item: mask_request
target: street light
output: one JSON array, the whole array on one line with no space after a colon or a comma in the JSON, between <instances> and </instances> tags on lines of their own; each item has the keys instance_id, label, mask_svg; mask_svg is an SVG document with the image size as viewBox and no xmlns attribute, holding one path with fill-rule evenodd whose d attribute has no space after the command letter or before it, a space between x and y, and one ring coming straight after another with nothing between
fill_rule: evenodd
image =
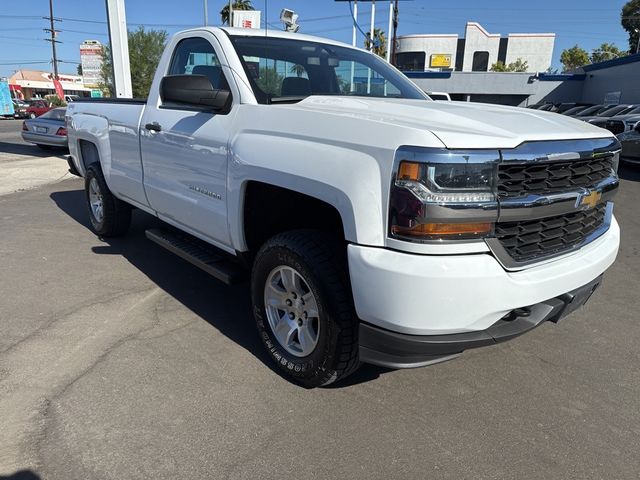
<instances>
[{"instance_id":1,"label":"street light","mask_svg":"<svg viewBox=\"0 0 640 480\"><path fill-rule=\"evenodd\" d=\"M634 28L634 32L637 34L639 34L638 37L636 52L637 55L640 51L640 31L638 28Z\"/></svg>"}]
</instances>

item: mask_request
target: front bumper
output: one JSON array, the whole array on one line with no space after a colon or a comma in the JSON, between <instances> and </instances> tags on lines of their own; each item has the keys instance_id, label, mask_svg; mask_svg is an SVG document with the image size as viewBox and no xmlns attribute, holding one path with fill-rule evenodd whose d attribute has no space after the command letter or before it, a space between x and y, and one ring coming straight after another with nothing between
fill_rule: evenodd
<instances>
[{"instance_id":1,"label":"front bumper","mask_svg":"<svg viewBox=\"0 0 640 480\"><path fill-rule=\"evenodd\" d=\"M485 330L473 332L453 334L417 336L388 331L362 322L359 328L359 357L362 362L393 368L406 368L417 367L439 362L453 357L468 349L493 345L507 341L525 333L548 321L556 323L586 303L602 281L602 275L580 288L529 307L515 310Z\"/></svg>"},{"instance_id":2,"label":"front bumper","mask_svg":"<svg viewBox=\"0 0 640 480\"><path fill-rule=\"evenodd\" d=\"M618 251L620 235L619 227L614 216L609 231L579 250L546 262L517 271L506 271L492 255L487 253L456 255L417 255L380 248L348 245L348 261L356 314L365 323L394 332L412 335L440 335L484 331L515 309L538 304L576 289L599 277L614 261Z\"/></svg>"}]
</instances>

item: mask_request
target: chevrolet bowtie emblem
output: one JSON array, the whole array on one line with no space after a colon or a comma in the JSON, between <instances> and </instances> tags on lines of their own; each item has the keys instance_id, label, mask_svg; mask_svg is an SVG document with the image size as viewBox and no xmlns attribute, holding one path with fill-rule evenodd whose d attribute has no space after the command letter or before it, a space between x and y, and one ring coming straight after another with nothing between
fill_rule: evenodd
<instances>
[{"instance_id":1,"label":"chevrolet bowtie emblem","mask_svg":"<svg viewBox=\"0 0 640 480\"><path fill-rule=\"evenodd\" d=\"M581 207L585 207L588 209L594 208L599 202L602 196L602 193L596 191L592 191L592 192L586 195L582 196L579 200L579 205L577 205Z\"/></svg>"}]
</instances>

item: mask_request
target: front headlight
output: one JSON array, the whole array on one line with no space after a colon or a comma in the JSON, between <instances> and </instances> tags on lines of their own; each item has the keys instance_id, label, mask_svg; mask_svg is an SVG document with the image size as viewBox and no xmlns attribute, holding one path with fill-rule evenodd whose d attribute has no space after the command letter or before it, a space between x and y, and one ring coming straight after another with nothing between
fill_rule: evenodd
<instances>
[{"instance_id":1,"label":"front headlight","mask_svg":"<svg viewBox=\"0 0 640 480\"><path fill-rule=\"evenodd\" d=\"M500 157L498 151L454 151L435 149L404 148L398 151L396 157L396 169L391 190L389 215L390 235L395 238L412 241L465 240L485 237L493 233L493 225L497 217L497 203L495 183L497 176L497 164Z\"/></svg>"}]
</instances>

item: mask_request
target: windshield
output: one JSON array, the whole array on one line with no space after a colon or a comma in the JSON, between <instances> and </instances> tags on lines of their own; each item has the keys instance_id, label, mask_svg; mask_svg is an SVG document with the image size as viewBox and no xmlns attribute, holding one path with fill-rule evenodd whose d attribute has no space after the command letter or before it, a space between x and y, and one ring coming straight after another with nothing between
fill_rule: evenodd
<instances>
[{"instance_id":1,"label":"windshield","mask_svg":"<svg viewBox=\"0 0 640 480\"><path fill-rule=\"evenodd\" d=\"M333 95L417 99L429 100L413 83L377 56L359 50L309 41L257 36L236 36L231 38L249 79L254 93L258 102L263 104L299 101L311 95Z\"/></svg>"},{"instance_id":2,"label":"windshield","mask_svg":"<svg viewBox=\"0 0 640 480\"><path fill-rule=\"evenodd\" d=\"M588 108L585 106L576 106L565 111L564 114L567 115L572 115L577 113Z\"/></svg>"},{"instance_id":3,"label":"windshield","mask_svg":"<svg viewBox=\"0 0 640 480\"><path fill-rule=\"evenodd\" d=\"M600 113L599 116L604 117L609 117L620 114L624 111L628 109L630 107L627 105L620 105L608 109Z\"/></svg>"},{"instance_id":4,"label":"windshield","mask_svg":"<svg viewBox=\"0 0 640 480\"><path fill-rule=\"evenodd\" d=\"M601 105L594 105L596 106L589 107L579 113L577 116L583 116L596 115L606 109L606 107Z\"/></svg>"}]
</instances>

